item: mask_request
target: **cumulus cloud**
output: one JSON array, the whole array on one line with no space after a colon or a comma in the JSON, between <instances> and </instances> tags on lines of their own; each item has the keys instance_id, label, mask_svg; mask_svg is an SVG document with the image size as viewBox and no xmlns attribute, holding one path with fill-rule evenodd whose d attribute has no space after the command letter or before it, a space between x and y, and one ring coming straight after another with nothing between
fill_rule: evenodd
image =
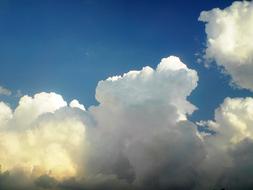
<instances>
[{"instance_id":1,"label":"cumulus cloud","mask_svg":"<svg viewBox=\"0 0 253 190\"><path fill-rule=\"evenodd\" d=\"M4 127L8 121L9 120L12 118L12 111L8 105L3 102L0 102L0 128Z\"/></svg>"},{"instance_id":2,"label":"cumulus cloud","mask_svg":"<svg viewBox=\"0 0 253 190\"><path fill-rule=\"evenodd\" d=\"M196 182L195 180L198 164L204 157L204 152L201 139L198 135L196 128L191 122L187 121L187 114L191 114L195 108L191 103L187 101L187 97L197 85L198 77L196 71L190 69L176 57L171 56L162 60L155 70L149 67L145 67L139 71L131 71L121 76L115 76L99 82L96 91L96 97L100 105L90 108L90 112L96 122L96 126L100 130L92 130L92 143L94 147L89 154L90 158L88 164L89 173L95 175L99 173L114 175L144 189L188 188L193 188Z\"/></svg>"},{"instance_id":3,"label":"cumulus cloud","mask_svg":"<svg viewBox=\"0 0 253 190\"><path fill-rule=\"evenodd\" d=\"M84 111L85 111L85 109L84 105L80 104L78 100L75 99L71 101L69 105L70 107L74 108L78 108Z\"/></svg>"},{"instance_id":4,"label":"cumulus cloud","mask_svg":"<svg viewBox=\"0 0 253 190\"><path fill-rule=\"evenodd\" d=\"M252 162L253 156L252 152L253 144L253 132L252 128L253 120L253 98L248 97L246 98L226 98L222 104L215 111L215 117L213 121L200 122L201 125L207 125L209 129L215 132L215 134L204 135L205 149L207 153L207 158L201 165L202 172L205 173L205 178L213 181L212 183L219 187L226 187L230 189L251 189L253 186L252 180L250 180L248 175L253 172ZM216 168L215 170L211 168Z\"/></svg>"},{"instance_id":5,"label":"cumulus cloud","mask_svg":"<svg viewBox=\"0 0 253 190\"><path fill-rule=\"evenodd\" d=\"M0 86L0 95L9 96L12 94L11 90L8 89L4 87Z\"/></svg>"},{"instance_id":6,"label":"cumulus cloud","mask_svg":"<svg viewBox=\"0 0 253 190\"><path fill-rule=\"evenodd\" d=\"M37 177L43 174L46 174L58 179L70 176L75 176L78 171L78 163L80 160L79 156L85 148L85 144L83 142L85 138L85 130L84 123L74 114L65 114L67 110L60 110L60 108L70 109L60 95L53 93L43 93L45 92L34 95L34 97L24 96L20 99L19 104L13 112L8 105L1 102L0 107L1 112L0 123L0 162L2 171L13 171L20 170L31 176Z\"/></svg>"},{"instance_id":7,"label":"cumulus cloud","mask_svg":"<svg viewBox=\"0 0 253 190\"><path fill-rule=\"evenodd\" d=\"M252 189L253 185L252 181L249 177L253 168L250 160L252 160L253 136L252 126L253 124L253 100L250 96L246 98L226 98L222 104L216 110L214 120L196 122L198 126L203 129L202 135L205 148L207 153L206 158L201 164L202 177L200 180L203 189L207 189L212 183L212 187L217 189L221 188L232 189ZM230 75L232 79L232 83L239 87L248 89L253 91L253 46L251 42L253 41L253 3L249 1L243 1L239 2L235 2L230 6L222 10L218 8L201 12L199 20L205 22L205 29L207 37L206 47L204 56L207 61L215 61L217 65L222 67L226 73ZM207 178L209 182L207 184Z\"/></svg>"},{"instance_id":8,"label":"cumulus cloud","mask_svg":"<svg viewBox=\"0 0 253 190\"><path fill-rule=\"evenodd\" d=\"M199 162L204 159L205 153L202 140L194 124L187 120L187 116L197 109L186 99L197 85L198 77L196 71L190 69L175 56L162 59L156 69L145 67L139 71L131 71L121 76L115 76L99 82L96 91L96 98L100 105L90 107L88 111L76 100L71 101L68 105L59 94L42 92L31 97L26 95L20 98L18 106L13 110L5 103L0 103L1 118L0 145L1 179L15 178L15 172L22 171L33 182L26 181L35 187L76 189L80 188L101 189L107 187L111 189L151 189L178 188L193 188L196 184L196 175ZM2 182L8 190L6 184Z\"/></svg>"},{"instance_id":9,"label":"cumulus cloud","mask_svg":"<svg viewBox=\"0 0 253 190\"><path fill-rule=\"evenodd\" d=\"M253 132L251 128L253 121L253 98L227 98L224 102L215 112L214 120L198 122L199 127L204 127L209 130L198 131L196 125L188 120L188 116L197 108L186 99L197 86L198 78L197 72L189 68L176 57L172 56L161 60L156 69L145 67L139 71L130 71L122 75L110 77L99 82L96 91L96 98L99 104L86 109L77 99L67 103L60 94L43 92L30 96L26 95L22 97L14 110L6 103L0 101L0 189L11 190L21 190L26 189L39 190L43 189L62 190L92 189L96 190L109 189L136 189L140 190L185 189L194 190L227 188L232 189L251 189L253 185L248 174L252 172L252 166ZM235 179L239 180L236 184Z\"/></svg>"},{"instance_id":10,"label":"cumulus cloud","mask_svg":"<svg viewBox=\"0 0 253 190\"><path fill-rule=\"evenodd\" d=\"M140 105L153 104L150 106L158 106L163 105L166 107L171 106L176 109L176 120L186 119L186 115L191 113L197 108L189 102L186 99L197 85L198 77L196 71L188 68L185 64L182 63L178 57L170 56L170 57L162 59L160 64L157 66L156 70L154 70L148 66L139 71L131 71L121 76L113 76L104 81L100 81L96 89L96 99L100 102L101 106L116 104L125 105Z\"/></svg>"},{"instance_id":11,"label":"cumulus cloud","mask_svg":"<svg viewBox=\"0 0 253 190\"><path fill-rule=\"evenodd\" d=\"M253 42L253 2L245 1L235 2L230 6L222 10L218 8L213 9L209 11L202 11L200 15L199 20L205 22L205 29L207 37L205 56L206 60L214 60L218 65L223 67L228 74L232 76L232 82L238 86L248 89L253 91L253 47L252 40Z\"/></svg>"},{"instance_id":12,"label":"cumulus cloud","mask_svg":"<svg viewBox=\"0 0 253 190\"><path fill-rule=\"evenodd\" d=\"M221 135L227 140L232 143L236 143L242 141L243 139L248 138L253 139L253 129L251 125L253 124L253 98L249 97L245 98L227 98L225 99L223 104L215 111L215 120L217 125L216 129L219 133Z\"/></svg>"},{"instance_id":13,"label":"cumulus cloud","mask_svg":"<svg viewBox=\"0 0 253 190\"><path fill-rule=\"evenodd\" d=\"M17 125L19 125L22 127L28 127L31 122L32 122L39 116L46 113L53 113L58 109L67 105L67 103L63 100L62 96L54 93L47 93L43 92L41 93L35 94L34 97L29 97L31 96L26 95L20 98L19 104L15 110L14 113L14 119Z\"/></svg>"}]
</instances>

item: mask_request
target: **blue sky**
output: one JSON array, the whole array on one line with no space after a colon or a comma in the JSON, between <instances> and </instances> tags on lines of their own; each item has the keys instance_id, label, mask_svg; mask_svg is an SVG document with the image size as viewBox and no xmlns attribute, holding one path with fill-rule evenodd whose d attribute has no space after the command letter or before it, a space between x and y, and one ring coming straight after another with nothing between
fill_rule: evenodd
<instances>
[{"instance_id":1,"label":"blue sky","mask_svg":"<svg viewBox=\"0 0 253 190\"><path fill-rule=\"evenodd\" d=\"M234 89L229 86L229 79L218 71L214 66L208 69L197 63L195 54L203 51L205 41L204 24L198 21L199 13L204 10L209 10L216 7L223 8L228 6L233 2L228 0L182 1L163 1L152 0L148 1L100 0L77 0L71 1L57 0L53 1L41 0L34 1L30 0L11 0L1 0L0 6L0 85L14 91L21 90L23 94L31 95L43 91L52 91L62 94L66 100L77 99L87 107L97 103L94 96L97 82L110 76L121 74L131 70L139 69L147 65L154 67L159 63L161 58L176 54L186 64L197 71L200 79L197 87L188 99L200 109L189 118L194 121L212 119L214 110L222 103L225 97L241 97L250 96L249 91ZM17 102L19 98L1 96L1 100L7 100L13 107Z\"/></svg>"},{"instance_id":2,"label":"blue sky","mask_svg":"<svg viewBox=\"0 0 253 190\"><path fill-rule=\"evenodd\" d=\"M0 0L0 189L8 190L39 189L78 190L76 189L147 190L182 189L192 190L221 189L238 190L253 189L252 175L253 141L253 1L207 0L188 0L182 1L160 0Z\"/></svg>"}]
</instances>

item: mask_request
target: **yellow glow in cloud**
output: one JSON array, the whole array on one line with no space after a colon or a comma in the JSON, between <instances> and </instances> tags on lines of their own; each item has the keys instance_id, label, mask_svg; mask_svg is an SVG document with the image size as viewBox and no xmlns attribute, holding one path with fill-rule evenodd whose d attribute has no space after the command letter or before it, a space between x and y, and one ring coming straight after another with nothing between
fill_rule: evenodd
<instances>
[{"instance_id":1,"label":"yellow glow in cloud","mask_svg":"<svg viewBox=\"0 0 253 190\"><path fill-rule=\"evenodd\" d=\"M13 118L9 117L9 126L3 127L0 131L0 163L2 171L9 171L18 169L24 171L29 175L36 177L47 174L57 179L60 179L77 175L78 171L78 165L81 161L80 157L85 149L85 127L83 123L76 118L69 116L56 116L52 113L52 110L56 111L56 108L62 107L64 101L57 101L62 99L61 96L54 94L50 94L42 93L44 94L36 95L34 98L26 96L25 98L21 98L22 101L19 106L19 112L18 119L14 116ZM27 115L25 114L35 110L38 112L33 114L32 120L30 120L30 124L21 121L20 115L23 115L25 120ZM12 113L6 105L0 105L1 110L6 110L8 114ZM44 116L46 118L33 117L41 112L49 114ZM28 105L24 105L24 99L29 100ZM6 122L6 118L1 119L1 123ZM12 126L14 120L18 127ZM20 124L16 122L20 120ZM21 125L26 124L26 127ZM54 102L53 100L58 100Z\"/></svg>"},{"instance_id":2,"label":"yellow glow in cloud","mask_svg":"<svg viewBox=\"0 0 253 190\"><path fill-rule=\"evenodd\" d=\"M225 141L227 144L227 142L235 144L239 143L245 139L247 138L249 139L253 139L253 130L252 126L253 120L253 98L249 97L245 98L226 98L219 108L215 110L215 121L209 121L204 124L208 124L207 125L218 133L217 137L223 142L222 145Z\"/></svg>"}]
</instances>

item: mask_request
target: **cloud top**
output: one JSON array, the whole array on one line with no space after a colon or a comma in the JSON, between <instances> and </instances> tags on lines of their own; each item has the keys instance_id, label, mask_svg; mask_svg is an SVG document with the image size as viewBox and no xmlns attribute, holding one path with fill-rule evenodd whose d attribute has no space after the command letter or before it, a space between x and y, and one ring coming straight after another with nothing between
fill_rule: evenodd
<instances>
[{"instance_id":1,"label":"cloud top","mask_svg":"<svg viewBox=\"0 0 253 190\"><path fill-rule=\"evenodd\" d=\"M60 94L43 92L30 96L26 95L20 98L18 106L14 109L10 108L8 104L0 101L0 189L10 190L15 189L32 189L36 190L45 189L56 190L95 189L127 189L149 190L180 189L198 190L207 189L221 189L229 186L231 190L245 189L253 187L251 176L247 174L253 172L252 162L253 132L251 128L253 121L253 98L226 98L215 112L215 118L211 121L202 121L198 123L200 128L207 127L208 131L198 129L196 125L188 120L187 116L193 112L195 107L186 99L197 86L198 76L196 71L187 67L180 59L174 56L170 56L161 60L156 69L145 67L138 71L130 71L122 75L110 77L99 82L96 91L96 97L99 104L86 109L76 98L68 104ZM240 179L235 184L235 179Z\"/></svg>"},{"instance_id":2,"label":"cloud top","mask_svg":"<svg viewBox=\"0 0 253 190\"><path fill-rule=\"evenodd\" d=\"M251 43L253 40L253 3L248 1L243 1L241 2L235 2L230 6L222 10L218 8L213 9L209 11L202 11L199 18L200 21L205 22L205 31L207 36L205 54L205 58L208 60L214 60L218 65L223 67L228 74L231 75L233 83L243 88L246 88L253 91L253 82L252 78L253 74L253 44Z\"/></svg>"},{"instance_id":3,"label":"cloud top","mask_svg":"<svg viewBox=\"0 0 253 190\"><path fill-rule=\"evenodd\" d=\"M116 76L110 77L106 80L99 82L96 91L96 99L102 104L114 103L115 104L131 104L136 105L151 102L155 104L164 104L173 106L177 107L178 114L181 119L186 119L186 114L190 114L196 109L195 106L190 103L186 100L186 97L189 96L193 89L197 86L198 76L196 71L188 68L185 64L181 62L179 58L174 56L171 56L167 58L163 58L155 70L150 67L145 67L139 71L130 71L126 73L121 76Z\"/></svg>"},{"instance_id":4,"label":"cloud top","mask_svg":"<svg viewBox=\"0 0 253 190\"><path fill-rule=\"evenodd\" d=\"M53 93L43 93L35 94L35 97L24 96L20 99L19 104L13 112L9 106L2 102L0 104L0 111L1 115L0 120L0 158L1 170L4 171L20 170L25 171L27 175L34 176L45 174L52 176L58 179L60 178L77 175L77 158L81 153L84 146L83 142L85 138L85 128L83 122L79 119L69 114L66 115L58 111L62 108L68 106L60 95Z\"/></svg>"}]
</instances>

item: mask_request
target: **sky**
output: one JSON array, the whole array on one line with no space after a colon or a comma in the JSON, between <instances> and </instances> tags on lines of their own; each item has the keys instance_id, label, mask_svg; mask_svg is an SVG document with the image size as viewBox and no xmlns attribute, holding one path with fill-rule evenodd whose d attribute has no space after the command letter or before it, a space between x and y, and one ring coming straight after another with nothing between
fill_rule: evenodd
<instances>
[{"instance_id":1,"label":"sky","mask_svg":"<svg viewBox=\"0 0 253 190\"><path fill-rule=\"evenodd\" d=\"M7 99L14 108L18 100L15 95L19 90L23 95L27 94L31 95L43 91L48 92L52 91L62 94L68 100L76 98L87 107L97 103L94 97L97 82L113 75L119 75L130 70L138 70L147 65L155 67L163 57L174 55L180 57L189 67L197 70L200 78L199 86L188 98L200 109L191 116L193 121L213 118L214 110L223 100L226 96L243 97L249 94L246 90L237 90L228 85L228 77L223 75L215 68L206 69L203 64L198 64L196 54L201 54L205 45L204 24L198 21L199 14L203 10L207 10L217 7L224 8L231 4L230 0L204 1L126 1L115 1L79 0L71 1L67 0L57 1L40 0L35 2L27 0L18 1L1 0L0 5L0 72L0 85L13 91L13 96ZM1 96L2 100L7 98Z\"/></svg>"},{"instance_id":2,"label":"sky","mask_svg":"<svg viewBox=\"0 0 253 190\"><path fill-rule=\"evenodd\" d=\"M253 96L253 5L253 1L207 0L172 1L168 0L73 0L0 0L0 190L79 190L83 189L96 190L108 189L115 190L203 190L207 189L220 190L224 189L239 190L253 189L252 175L253 171Z\"/></svg>"}]
</instances>

